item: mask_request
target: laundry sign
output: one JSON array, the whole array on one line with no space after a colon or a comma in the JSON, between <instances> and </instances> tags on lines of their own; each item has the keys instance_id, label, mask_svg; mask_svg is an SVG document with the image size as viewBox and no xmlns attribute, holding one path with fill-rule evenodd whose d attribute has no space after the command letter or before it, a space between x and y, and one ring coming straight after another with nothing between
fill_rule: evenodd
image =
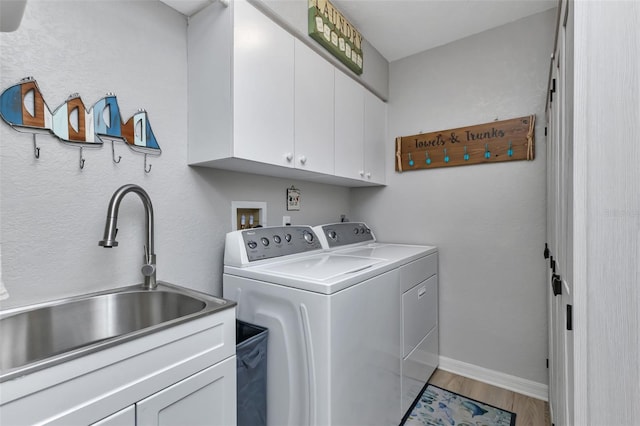
<instances>
[{"instance_id":1,"label":"laundry sign","mask_svg":"<svg viewBox=\"0 0 640 426\"><path fill-rule=\"evenodd\" d=\"M486 163L522 160L533 160L535 156L534 131L535 115L522 117L459 128L399 137L396 138L396 171L401 172L413 170Z\"/></svg>"},{"instance_id":2,"label":"laundry sign","mask_svg":"<svg viewBox=\"0 0 640 426\"><path fill-rule=\"evenodd\" d=\"M362 36L356 29L335 7L329 0L308 0L308 23L309 35L354 72L359 75L363 72Z\"/></svg>"}]
</instances>

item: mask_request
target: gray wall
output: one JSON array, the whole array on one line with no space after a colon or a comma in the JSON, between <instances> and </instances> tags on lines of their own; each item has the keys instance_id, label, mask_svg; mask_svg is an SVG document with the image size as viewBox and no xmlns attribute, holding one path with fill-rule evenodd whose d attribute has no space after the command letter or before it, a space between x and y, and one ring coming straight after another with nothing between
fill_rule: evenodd
<instances>
[{"instance_id":1,"label":"gray wall","mask_svg":"<svg viewBox=\"0 0 640 426\"><path fill-rule=\"evenodd\" d=\"M107 250L96 245L102 237L108 202L114 190L126 183L136 183L146 189L154 202L159 278L221 296L224 235L231 229L231 201L267 201L268 224L282 224L282 214L290 215L294 223L316 224L336 221L341 213L349 214L349 190L345 188L191 167L187 166L187 98L186 18L158 1L75 1L53 2L30 0L20 29L12 33L0 33L1 90L30 75L36 78L47 104L52 111L65 101L70 92L79 92L88 109L108 91L116 92L124 121L142 106L147 110L152 128L162 149L161 157L150 157L151 173L145 175L143 156L134 153L122 143L115 143L116 155L123 156L120 164L112 164L110 143L99 149L84 149L86 161L83 171L78 168L79 151L47 135L38 136L40 159L33 158L31 135L17 132L0 122L0 232L2 279L11 297L1 303L3 308L70 295L133 284L141 281L140 268L142 259L144 218L142 205L135 195L126 196L121 206L118 237L119 247ZM293 184L302 191L302 211L286 212L285 189Z\"/></svg>"},{"instance_id":2,"label":"gray wall","mask_svg":"<svg viewBox=\"0 0 640 426\"><path fill-rule=\"evenodd\" d=\"M387 158L394 159L394 137L459 127L532 114L536 115L536 160L395 173L392 160L387 163L387 188L352 189L352 211L355 218L364 219L374 228L380 240L437 245L440 249L440 343L443 356L541 383L547 383L547 339L545 266L542 255L545 235L545 167L544 106L550 54L552 50L555 9L545 12L390 64L390 85Z\"/></svg>"}]
</instances>

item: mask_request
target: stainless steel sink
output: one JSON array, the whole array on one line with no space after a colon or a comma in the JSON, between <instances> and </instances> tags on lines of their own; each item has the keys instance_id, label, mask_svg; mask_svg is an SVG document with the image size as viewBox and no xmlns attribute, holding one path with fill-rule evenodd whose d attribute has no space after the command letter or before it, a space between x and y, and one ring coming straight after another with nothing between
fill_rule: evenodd
<instances>
[{"instance_id":1,"label":"stainless steel sink","mask_svg":"<svg viewBox=\"0 0 640 426\"><path fill-rule=\"evenodd\" d=\"M3 312L0 316L0 334L2 341L0 348L0 382L4 381L138 337L233 306L236 303L165 283L159 283L155 290L143 290L139 285L51 302Z\"/></svg>"}]
</instances>

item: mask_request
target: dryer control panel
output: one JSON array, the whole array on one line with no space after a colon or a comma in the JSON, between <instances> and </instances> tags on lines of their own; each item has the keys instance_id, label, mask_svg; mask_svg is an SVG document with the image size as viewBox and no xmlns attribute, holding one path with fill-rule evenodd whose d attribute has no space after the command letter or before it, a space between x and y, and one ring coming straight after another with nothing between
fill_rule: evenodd
<instances>
[{"instance_id":1,"label":"dryer control panel","mask_svg":"<svg viewBox=\"0 0 640 426\"><path fill-rule=\"evenodd\" d=\"M322 240L322 244L324 248L334 248L352 244L370 242L376 242L375 237L372 231L365 223L359 222L340 222L342 223L329 224L314 228L319 233Z\"/></svg>"},{"instance_id":2,"label":"dryer control panel","mask_svg":"<svg viewBox=\"0 0 640 426\"><path fill-rule=\"evenodd\" d=\"M279 226L273 227L255 228L230 232L227 235L225 247L225 265L241 266L251 262L313 251L322 249L320 241L311 227L307 226Z\"/></svg>"}]
</instances>

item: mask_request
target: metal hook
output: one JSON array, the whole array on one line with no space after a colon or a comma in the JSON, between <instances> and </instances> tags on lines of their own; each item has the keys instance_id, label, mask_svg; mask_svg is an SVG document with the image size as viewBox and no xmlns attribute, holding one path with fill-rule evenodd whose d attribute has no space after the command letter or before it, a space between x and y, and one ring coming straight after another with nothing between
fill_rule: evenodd
<instances>
[{"instance_id":1,"label":"metal hook","mask_svg":"<svg viewBox=\"0 0 640 426\"><path fill-rule=\"evenodd\" d=\"M83 154L83 147L80 147L80 149L79 154L80 152L79 161L79 165L80 169L82 169L84 168L85 160L83 157L82 152Z\"/></svg>"},{"instance_id":2,"label":"metal hook","mask_svg":"<svg viewBox=\"0 0 640 426\"><path fill-rule=\"evenodd\" d=\"M34 155L36 159L39 159L40 153L40 149L41 148L37 147L36 140L36 133L33 133L33 141Z\"/></svg>"},{"instance_id":3,"label":"metal hook","mask_svg":"<svg viewBox=\"0 0 640 426\"><path fill-rule=\"evenodd\" d=\"M112 139L112 158L113 162L117 164L118 163L121 161L121 156L118 156L118 160L115 159L114 141Z\"/></svg>"},{"instance_id":4,"label":"metal hook","mask_svg":"<svg viewBox=\"0 0 640 426\"><path fill-rule=\"evenodd\" d=\"M444 149L444 162L447 163L449 162L449 157L447 153L447 149L445 147Z\"/></svg>"},{"instance_id":5,"label":"metal hook","mask_svg":"<svg viewBox=\"0 0 640 426\"><path fill-rule=\"evenodd\" d=\"M147 154L144 154L144 169L145 173L150 173L152 165L150 163L148 169L147 168Z\"/></svg>"}]
</instances>

